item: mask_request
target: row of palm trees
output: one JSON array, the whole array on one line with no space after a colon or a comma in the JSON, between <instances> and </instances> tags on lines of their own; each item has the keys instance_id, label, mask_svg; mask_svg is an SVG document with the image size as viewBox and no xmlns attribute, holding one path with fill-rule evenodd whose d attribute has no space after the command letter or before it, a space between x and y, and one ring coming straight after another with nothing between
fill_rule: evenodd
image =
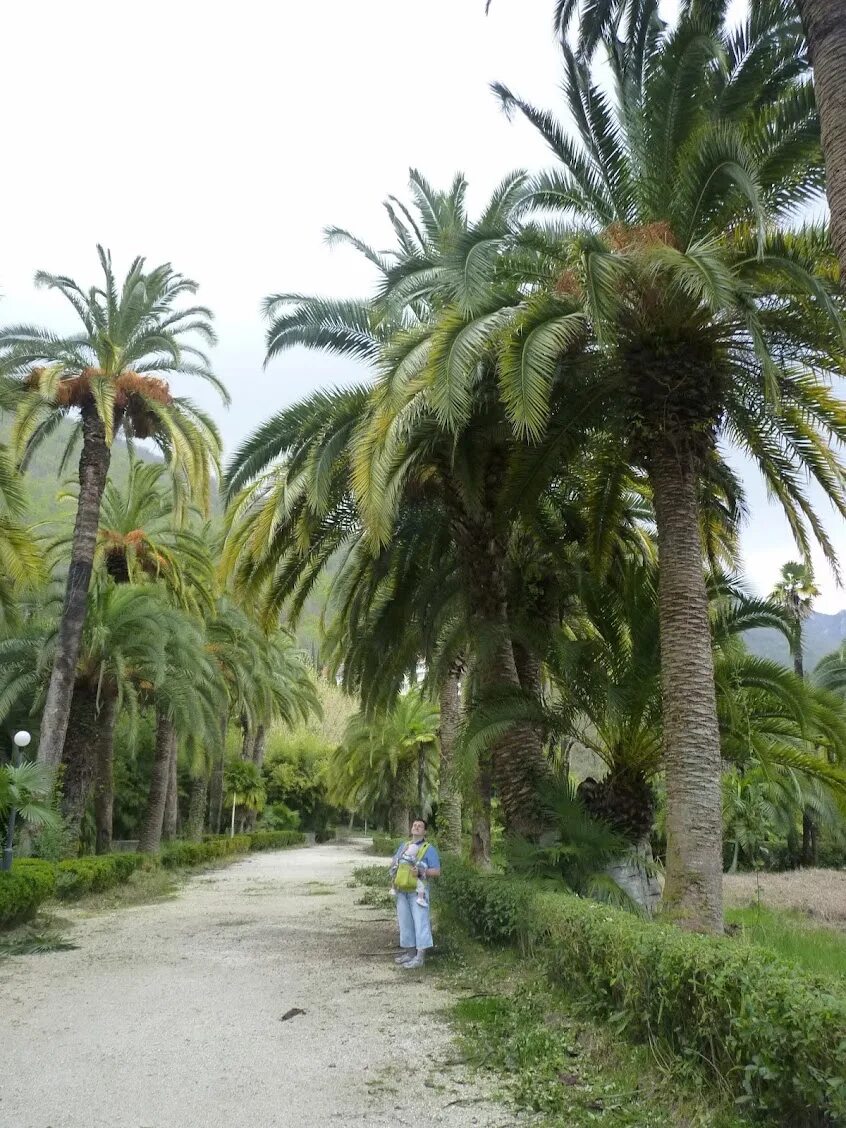
<instances>
[{"instance_id":1,"label":"row of palm trees","mask_svg":"<svg viewBox=\"0 0 846 1128\"><path fill-rule=\"evenodd\" d=\"M549 828L543 794L552 786L551 747L561 737L614 746L590 712L601 695L644 760L639 772L614 773L593 800L606 811L621 790L630 809L659 762L667 789L667 904L685 925L721 929L721 761L733 737L719 702L723 655L714 616L754 619L743 593L729 590L721 572L734 566L743 493L726 457L732 446L748 453L779 502L804 553L814 537L833 560L833 549L805 490L808 477L846 514L843 468L836 451L846 432L846 414L830 383L843 369L844 322L834 251L824 226L795 226L795 215L821 193L825 169L806 41L798 16L788 0L755 0L740 27L729 23L724 5L686 1L671 25L646 1L593 6L577 20L574 4L559 3L566 121L527 103L501 83L494 88L507 112L523 115L547 141L556 163L544 174L506 176L476 219L467 214L463 176L442 192L413 171L410 204L391 196L385 204L394 244L384 252L335 227L329 238L363 253L378 277L365 299L339 301L282 292L266 299L268 359L301 344L355 358L371 368L365 386L317 394L269 419L236 453L228 470L223 576L273 635L284 611L295 620L323 572L333 573L328 660L369 711L388 711L423 661L428 686L441 702L441 796L455 813L467 748L473 747L474 840L483 852L490 795L496 790L508 832L537 840ZM20 325L0 332L4 394L15 402L14 454L22 466L71 411L79 420L64 461L80 449L77 515L41 725L39 759L55 766L65 753L91 600L99 598L98 541L108 596L145 569L134 528L104 542L101 521L113 438L153 440L165 457L178 508L188 496L203 506L219 463L220 443L213 421L169 387L176 374L216 382L201 345L214 341L209 310L182 302L197 286L165 265L149 270L139 258L119 287L107 252L100 250L104 284L86 291L64 276L37 276L69 301L82 326L74 337ZM746 751L839 785L837 705L782 684L785 714ZM198 615L165 556L143 583L168 587L168 614ZM597 689L571 694L573 656L595 647ZM766 695L775 691L736 657L730 683ZM181 709L162 696L161 764ZM644 694L636 705L609 691L616 677ZM259 719L246 725L252 750L261 747ZM243 705L226 671L229 711ZM742 694L734 704L755 716L754 702ZM618 649L602 649L605 626Z\"/></svg>"},{"instance_id":2,"label":"row of palm trees","mask_svg":"<svg viewBox=\"0 0 846 1128\"><path fill-rule=\"evenodd\" d=\"M81 332L66 338L32 326L13 326L0 332L5 406L13 410L12 455L23 469L69 414L79 417L68 438L59 473L79 454L79 488L68 490L77 510L73 531L45 543L22 526L23 484L4 464L3 497L8 516L0 534L3 554L9 561L0 653L0 715L7 724L39 725L38 760L49 769L61 766L62 810L71 839L76 841L93 792L97 852L110 850L114 807L113 765L116 729L121 714L131 722L145 709L155 714L155 752L140 849L158 850L168 805L175 800L177 755L184 756L192 781L188 832L200 835L208 817L219 826L223 791L223 759L229 719L236 719L245 735L244 756L260 763L266 727L279 718L293 722L318 708L313 680L286 632L262 629L218 579L217 533L206 520L221 447L214 423L189 400L172 395L166 376L195 375L219 385L192 339L213 340L210 312L203 306L178 306L178 299L197 288L166 265L148 271L138 258L119 287L108 252L98 248L104 283L85 291L69 278L39 273L37 281L64 294L79 317ZM127 483L122 489L108 479L112 442L121 431L132 455ZM152 440L164 457L163 463L148 464L134 457L136 439Z\"/></svg>"},{"instance_id":3,"label":"row of palm trees","mask_svg":"<svg viewBox=\"0 0 846 1128\"><path fill-rule=\"evenodd\" d=\"M551 651L582 597L580 577L588 574L607 600L632 565L648 569L657 555L662 763L667 793L667 904L692 928L721 929L721 733L706 563L731 563L742 496L726 454L739 447L758 467L805 553L814 537L833 559L827 534L808 498L806 481L815 479L840 514L846 512L843 469L836 451L846 432L846 414L830 383L842 370L844 324L833 250L824 226L791 224L797 212L819 195L825 177L818 118L803 30L792 4L762 0L735 29L722 6L685 3L672 26L661 20L655 3L632 4L578 25L562 45L566 122L527 103L501 83L494 87L507 112L522 114L544 136L556 160L548 173L508 176L476 219L467 215L463 177L442 193L412 172L412 202L386 201L395 243L384 252L335 227L328 236L363 253L379 275L374 291L363 300L338 301L285 293L266 299L268 358L301 344L350 356L371 366L371 381L362 387L317 395L273 417L242 446L230 464L228 564L273 618L286 605L296 614L322 569L337 562L335 640L347 683L373 698L393 693L422 655L439 690L456 664L471 670L473 701L482 704L527 693L541 700ZM542 723L517 716L493 729L478 768L481 793L494 781L509 832L536 837L545 829L541 793L550 775Z\"/></svg>"}]
</instances>

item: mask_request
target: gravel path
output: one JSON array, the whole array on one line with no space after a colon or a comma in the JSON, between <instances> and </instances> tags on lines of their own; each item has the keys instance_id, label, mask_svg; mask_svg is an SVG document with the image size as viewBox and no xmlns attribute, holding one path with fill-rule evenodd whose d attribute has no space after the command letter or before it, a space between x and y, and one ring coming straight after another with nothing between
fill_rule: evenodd
<instances>
[{"instance_id":1,"label":"gravel path","mask_svg":"<svg viewBox=\"0 0 846 1128\"><path fill-rule=\"evenodd\" d=\"M457 1063L450 1035L439 1014L448 1000L425 973L404 973L393 965L395 933L383 915L355 904L361 891L349 888L349 873L363 858L354 847L326 846L253 856L221 870L192 878L175 900L87 917L78 914L72 934L76 950L15 958L0 964L3 1066L0 1075L0 1127L7 1128L221 1128L247 1124L255 1128L325 1128L329 1126L503 1126L515 1122L502 1107L489 1104ZM281 1022L290 1008L306 1012Z\"/></svg>"}]
</instances>

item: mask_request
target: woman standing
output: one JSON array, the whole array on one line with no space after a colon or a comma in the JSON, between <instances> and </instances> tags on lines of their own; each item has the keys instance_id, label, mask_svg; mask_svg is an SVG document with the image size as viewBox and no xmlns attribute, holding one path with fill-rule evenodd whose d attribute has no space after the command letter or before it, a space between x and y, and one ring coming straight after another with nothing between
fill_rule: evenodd
<instances>
[{"instance_id":1,"label":"woman standing","mask_svg":"<svg viewBox=\"0 0 846 1128\"><path fill-rule=\"evenodd\" d=\"M401 968L409 970L424 966L426 951L433 947L428 881L441 875L441 864L437 848L425 840L427 824L424 818L416 818L412 824L410 841L400 844L393 857L390 869L392 881L391 893L396 896L401 952L395 961Z\"/></svg>"}]
</instances>

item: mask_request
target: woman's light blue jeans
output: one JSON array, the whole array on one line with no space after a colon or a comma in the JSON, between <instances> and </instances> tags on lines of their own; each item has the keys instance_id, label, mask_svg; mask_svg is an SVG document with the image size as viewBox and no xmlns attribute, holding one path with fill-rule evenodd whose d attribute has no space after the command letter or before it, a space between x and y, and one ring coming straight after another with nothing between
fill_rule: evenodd
<instances>
[{"instance_id":1,"label":"woman's light blue jeans","mask_svg":"<svg viewBox=\"0 0 846 1128\"><path fill-rule=\"evenodd\" d=\"M429 906L418 905L416 892L407 893L398 892L396 898L397 915L400 932L400 946L407 949L425 950L433 947L433 940Z\"/></svg>"}]
</instances>

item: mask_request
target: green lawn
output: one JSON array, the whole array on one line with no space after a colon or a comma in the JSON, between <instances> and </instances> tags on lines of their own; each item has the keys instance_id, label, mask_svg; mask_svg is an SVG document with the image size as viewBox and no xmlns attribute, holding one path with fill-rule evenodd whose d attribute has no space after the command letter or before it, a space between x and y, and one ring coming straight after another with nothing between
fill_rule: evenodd
<instances>
[{"instance_id":1,"label":"green lawn","mask_svg":"<svg viewBox=\"0 0 846 1128\"><path fill-rule=\"evenodd\" d=\"M846 978L846 932L835 928L816 925L801 913L752 907L727 909L726 914L727 922L741 926L740 942L754 943L767 948L778 955L794 962L810 972L821 976Z\"/></svg>"}]
</instances>

